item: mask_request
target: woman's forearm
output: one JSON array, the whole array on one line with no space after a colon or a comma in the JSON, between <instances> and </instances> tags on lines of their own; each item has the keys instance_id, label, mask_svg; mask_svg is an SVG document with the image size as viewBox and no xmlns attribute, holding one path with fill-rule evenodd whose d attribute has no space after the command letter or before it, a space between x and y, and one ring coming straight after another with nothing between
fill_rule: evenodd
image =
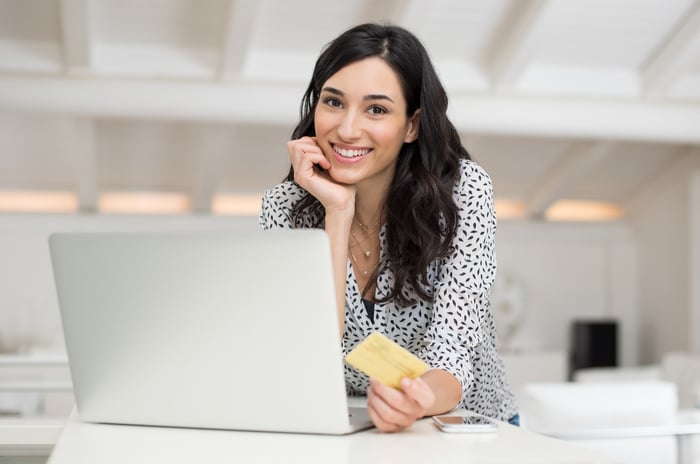
<instances>
[{"instance_id":1,"label":"woman's forearm","mask_svg":"<svg viewBox=\"0 0 700 464\"><path fill-rule=\"evenodd\" d=\"M438 369L431 369L422 375L422 379L430 386L435 396L435 404L425 412L427 416L445 413L453 409L459 404L462 394L462 388L460 382L455 376L444 370Z\"/></svg>"},{"instance_id":2,"label":"woman's forearm","mask_svg":"<svg viewBox=\"0 0 700 464\"><path fill-rule=\"evenodd\" d=\"M337 309L339 328L339 334L342 339L344 331L345 301L345 292L347 273L347 259L349 235L354 213L354 208L325 214L325 229L329 237L330 241L334 278Z\"/></svg>"}]
</instances>

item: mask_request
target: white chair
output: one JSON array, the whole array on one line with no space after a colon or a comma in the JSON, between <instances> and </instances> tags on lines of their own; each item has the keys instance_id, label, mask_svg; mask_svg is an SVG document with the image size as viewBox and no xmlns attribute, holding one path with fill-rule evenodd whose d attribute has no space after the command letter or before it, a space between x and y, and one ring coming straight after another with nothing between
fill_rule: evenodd
<instances>
[{"instance_id":1,"label":"white chair","mask_svg":"<svg viewBox=\"0 0 700 464\"><path fill-rule=\"evenodd\" d=\"M670 381L676 384L678 388L679 407L682 409L695 408L700 408L700 355L693 354L682 352L669 352L664 355L662 359L660 371L660 376L662 380Z\"/></svg>"},{"instance_id":2,"label":"white chair","mask_svg":"<svg viewBox=\"0 0 700 464\"><path fill-rule=\"evenodd\" d=\"M639 382L580 382L531 383L524 385L515 392L519 402L523 426L530 430L566 440L597 451L617 463L654 464L676 463L679 455L676 436L651 436L647 434L634 435L643 426L650 427L673 424L678 410L677 389L674 383L658 381Z\"/></svg>"},{"instance_id":3,"label":"white chair","mask_svg":"<svg viewBox=\"0 0 700 464\"><path fill-rule=\"evenodd\" d=\"M683 352L669 352L663 355L660 365L612 368L590 368L580 370L574 373L574 381L579 382L614 382L661 381L672 382L677 386L678 395L679 418L684 417L695 423L700 423L700 355ZM700 434L682 437L682 448L679 462L696 464L700 464Z\"/></svg>"}]
</instances>

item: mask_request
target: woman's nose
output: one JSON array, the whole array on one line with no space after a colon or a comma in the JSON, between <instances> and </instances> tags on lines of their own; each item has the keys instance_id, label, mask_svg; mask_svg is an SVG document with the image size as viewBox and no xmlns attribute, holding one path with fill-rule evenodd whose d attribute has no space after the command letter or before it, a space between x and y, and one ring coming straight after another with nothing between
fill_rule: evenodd
<instances>
[{"instance_id":1,"label":"woman's nose","mask_svg":"<svg viewBox=\"0 0 700 464\"><path fill-rule=\"evenodd\" d=\"M338 128L338 135L345 141L350 141L355 140L361 137L361 128L359 123L357 114L351 111L345 113L342 119Z\"/></svg>"}]
</instances>

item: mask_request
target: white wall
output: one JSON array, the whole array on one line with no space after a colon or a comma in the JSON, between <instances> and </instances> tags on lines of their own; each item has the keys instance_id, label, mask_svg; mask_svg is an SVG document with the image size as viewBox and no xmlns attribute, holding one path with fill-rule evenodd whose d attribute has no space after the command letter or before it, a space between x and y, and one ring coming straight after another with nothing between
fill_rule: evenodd
<instances>
[{"instance_id":1,"label":"white wall","mask_svg":"<svg viewBox=\"0 0 700 464\"><path fill-rule=\"evenodd\" d=\"M530 349L567 349L569 324L574 317L619 317L622 322L621 362L633 365L636 361L637 292L635 274L636 264L634 248L628 226L621 224L594 224L572 225L531 222L501 222L498 229L497 248L500 272L513 274L522 282L527 319L513 340L515 347ZM0 216L0 342L7 349L30 344L61 345L60 325L47 244L48 233L56 231L81 230L171 230L237 227L241 224L257 227L255 218L191 216L185 217L147 217L40 215Z\"/></svg>"},{"instance_id":2,"label":"white wall","mask_svg":"<svg viewBox=\"0 0 700 464\"><path fill-rule=\"evenodd\" d=\"M630 228L626 223L574 224L535 222L500 222L497 235L498 272L514 274L523 284L525 305L527 317L523 326L513 339L511 348L540 350L555 349L568 349L570 324L574 318L599 319L616 319L620 320L619 361L622 365L635 365L638 361L638 300L636 251Z\"/></svg>"},{"instance_id":3,"label":"white wall","mask_svg":"<svg viewBox=\"0 0 700 464\"><path fill-rule=\"evenodd\" d=\"M697 226L697 218L700 205L694 179L700 169L700 155L696 151L683 159L651 185L644 196L638 203L633 223L637 243L640 275L640 338L643 342L640 347L640 360L645 363L658 362L665 352L673 350L691 350L692 337L697 337L697 310L698 287L700 280L697 261L697 249L700 245Z\"/></svg>"},{"instance_id":4,"label":"white wall","mask_svg":"<svg viewBox=\"0 0 700 464\"><path fill-rule=\"evenodd\" d=\"M690 319L691 337L690 350L700 355L700 170L696 170L692 175L690 179L690 197L688 213L690 218L689 222L690 252L689 280L690 286Z\"/></svg>"}]
</instances>

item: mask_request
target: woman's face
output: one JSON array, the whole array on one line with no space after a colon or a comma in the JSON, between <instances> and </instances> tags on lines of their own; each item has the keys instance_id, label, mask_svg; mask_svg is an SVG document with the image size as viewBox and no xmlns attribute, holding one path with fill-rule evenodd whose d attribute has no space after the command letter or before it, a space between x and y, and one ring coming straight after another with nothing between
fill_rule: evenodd
<instances>
[{"instance_id":1,"label":"woman's face","mask_svg":"<svg viewBox=\"0 0 700 464\"><path fill-rule=\"evenodd\" d=\"M409 119L406 114L407 107L398 77L391 67L380 58L372 57L349 64L330 77L322 86L319 100L314 114L317 142L330 162L329 174L336 182L355 185L372 185L376 187L387 187L393 177L399 152L403 144L414 141L418 133L418 111Z\"/></svg>"}]
</instances>

